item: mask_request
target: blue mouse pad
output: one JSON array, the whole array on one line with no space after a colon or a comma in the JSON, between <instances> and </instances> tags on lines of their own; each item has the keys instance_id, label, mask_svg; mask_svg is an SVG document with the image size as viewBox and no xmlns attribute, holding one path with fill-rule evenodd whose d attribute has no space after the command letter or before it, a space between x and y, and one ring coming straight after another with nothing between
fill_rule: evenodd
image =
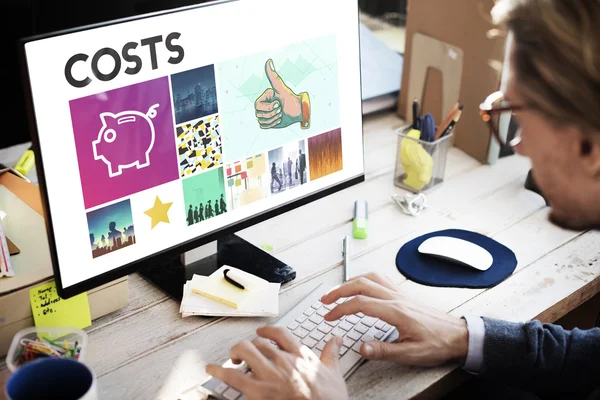
<instances>
[{"instance_id":1,"label":"blue mouse pad","mask_svg":"<svg viewBox=\"0 0 600 400\"><path fill-rule=\"evenodd\" d=\"M450 229L424 235L407 242L399 251L396 258L396 265L399 271L407 278L421 284L430 286L443 287L478 288L487 288L497 285L513 273L517 265L517 260L515 255L509 248L490 238L475 232L455 229ZM487 271L480 271L470 267L419 253L418 248L426 239L436 236L449 236L465 240L475 244L487 250L493 256L493 263Z\"/></svg>"}]
</instances>

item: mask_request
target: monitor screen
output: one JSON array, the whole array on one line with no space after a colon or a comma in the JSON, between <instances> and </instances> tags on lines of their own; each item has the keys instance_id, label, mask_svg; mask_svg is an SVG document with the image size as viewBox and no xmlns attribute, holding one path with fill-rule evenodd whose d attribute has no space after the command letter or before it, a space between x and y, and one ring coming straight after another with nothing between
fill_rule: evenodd
<instances>
[{"instance_id":1,"label":"monitor screen","mask_svg":"<svg viewBox=\"0 0 600 400\"><path fill-rule=\"evenodd\" d=\"M304 0L301 5L285 7L277 0L242 0L203 4L29 39L23 42L24 65L38 172L46 210L48 233L57 285L65 297L136 270L159 255L189 249L312 200L364 178L359 49L358 5L346 0Z\"/></svg>"}]
</instances>

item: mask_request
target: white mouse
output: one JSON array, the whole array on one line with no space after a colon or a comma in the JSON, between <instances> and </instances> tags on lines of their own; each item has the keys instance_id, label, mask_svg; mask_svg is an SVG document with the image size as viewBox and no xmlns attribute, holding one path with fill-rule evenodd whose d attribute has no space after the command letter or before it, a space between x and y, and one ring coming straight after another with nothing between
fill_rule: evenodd
<instances>
[{"instance_id":1,"label":"white mouse","mask_svg":"<svg viewBox=\"0 0 600 400\"><path fill-rule=\"evenodd\" d=\"M445 236L436 236L425 240L419 247L418 250L420 253L440 258L473 268L481 271L485 271L490 268L493 262L493 257L487 250L477 245L465 240L457 238Z\"/></svg>"}]
</instances>

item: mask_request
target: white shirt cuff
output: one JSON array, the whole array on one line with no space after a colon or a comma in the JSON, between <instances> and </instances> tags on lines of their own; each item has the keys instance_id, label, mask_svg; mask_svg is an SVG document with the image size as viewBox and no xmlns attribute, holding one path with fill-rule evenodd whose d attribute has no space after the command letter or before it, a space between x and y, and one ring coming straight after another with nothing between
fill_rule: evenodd
<instances>
[{"instance_id":1,"label":"white shirt cuff","mask_svg":"<svg viewBox=\"0 0 600 400\"><path fill-rule=\"evenodd\" d=\"M485 328L484 322L481 317L471 316L466 315L462 317L466 320L469 334L468 341L468 352L466 361L463 369L468 372L474 374L480 373L483 365L483 352Z\"/></svg>"}]
</instances>

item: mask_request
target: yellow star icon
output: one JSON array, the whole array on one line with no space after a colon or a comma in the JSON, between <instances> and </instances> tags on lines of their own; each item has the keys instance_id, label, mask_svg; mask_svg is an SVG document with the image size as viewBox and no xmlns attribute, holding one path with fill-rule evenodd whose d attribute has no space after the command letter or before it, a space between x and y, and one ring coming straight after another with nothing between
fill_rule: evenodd
<instances>
[{"instance_id":1,"label":"yellow star icon","mask_svg":"<svg viewBox=\"0 0 600 400\"><path fill-rule=\"evenodd\" d=\"M168 203L162 203L158 196L156 196L155 202L153 207L144 212L147 216L151 217L151 230L160 222L169 223L168 211L172 205L172 202Z\"/></svg>"}]
</instances>

